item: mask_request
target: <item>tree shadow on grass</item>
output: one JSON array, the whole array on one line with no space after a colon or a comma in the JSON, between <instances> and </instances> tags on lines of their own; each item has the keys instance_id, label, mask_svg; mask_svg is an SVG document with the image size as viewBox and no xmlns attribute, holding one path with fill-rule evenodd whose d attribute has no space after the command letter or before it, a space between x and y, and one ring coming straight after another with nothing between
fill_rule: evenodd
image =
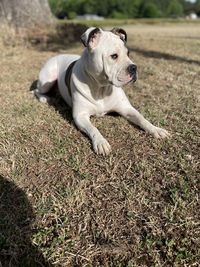
<instances>
[{"instance_id":1,"label":"tree shadow on grass","mask_svg":"<svg viewBox=\"0 0 200 267\"><path fill-rule=\"evenodd\" d=\"M0 175L0 267L50 267L52 266L43 256L36 246L31 243L31 224L34 219L34 212L32 207L25 193L18 187L12 182Z\"/></svg>"},{"instance_id":2,"label":"tree shadow on grass","mask_svg":"<svg viewBox=\"0 0 200 267\"><path fill-rule=\"evenodd\" d=\"M160 52L151 50L147 50L136 47L129 47L129 50L142 55L146 57L153 58L169 60L177 61L181 63L186 63L199 65L200 67L200 61L196 60L190 59L183 57L169 54L169 53Z\"/></svg>"},{"instance_id":3,"label":"tree shadow on grass","mask_svg":"<svg viewBox=\"0 0 200 267\"><path fill-rule=\"evenodd\" d=\"M62 22L55 25L55 27L54 31L48 31L46 32L42 31L30 32L27 38L29 43L30 43L38 50L42 52L43 51L50 51L57 52L61 50L65 50L70 48L73 47L79 47L80 43L80 37L87 29L89 27L83 24L77 23Z\"/></svg>"},{"instance_id":4,"label":"tree shadow on grass","mask_svg":"<svg viewBox=\"0 0 200 267\"><path fill-rule=\"evenodd\" d=\"M198 36L192 36L185 35L181 36L171 36L169 37L175 39L179 39L194 40L200 40L200 37Z\"/></svg>"}]
</instances>

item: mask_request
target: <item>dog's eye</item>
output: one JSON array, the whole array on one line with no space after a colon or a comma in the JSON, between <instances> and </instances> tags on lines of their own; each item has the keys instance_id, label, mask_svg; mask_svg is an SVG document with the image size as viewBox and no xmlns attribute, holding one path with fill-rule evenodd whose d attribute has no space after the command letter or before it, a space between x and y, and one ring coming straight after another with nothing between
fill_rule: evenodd
<instances>
[{"instance_id":1,"label":"dog's eye","mask_svg":"<svg viewBox=\"0 0 200 267\"><path fill-rule=\"evenodd\" d=\"M116 54L112 54L111 57L114 61L115 60L118 58L118 55Z\"/></svg>"}]
</instances>

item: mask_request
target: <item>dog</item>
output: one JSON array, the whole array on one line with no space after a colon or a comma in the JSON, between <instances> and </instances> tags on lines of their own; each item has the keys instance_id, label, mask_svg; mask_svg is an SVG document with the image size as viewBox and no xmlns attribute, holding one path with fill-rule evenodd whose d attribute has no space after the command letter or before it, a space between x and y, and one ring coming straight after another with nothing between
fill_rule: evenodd
<instances>
[{"instance_id":1,"label":"dog","mask_svg":"<svg viewBox=\"0 0 200 267\"><path fill-rule=\"evenodd\" d=\"M72 109L73 119L77 127L91 139L94 151L98 154L107 155L111 152L111 147L107 140L102 135L96 127L91 124L90 116L102 116L111 112L116 112L124 117L131 122L157 138L164 138L170 135L166 130L153 125L147 120L131 105L122 88L122 86L137 80L137 66L133 63L129 57L129 51L126 45L127 41L127 33L122 28L115 28L110 31L105 31L100 28L91 27L80 37L85 47L81 56L75 55L60 55L50 58L40 71L37 87L34 91L35 96L42 102L47 102L48 98L45 94L49 92L57 81L59 92L64 100Z\"/></svg>"}]
</instances>

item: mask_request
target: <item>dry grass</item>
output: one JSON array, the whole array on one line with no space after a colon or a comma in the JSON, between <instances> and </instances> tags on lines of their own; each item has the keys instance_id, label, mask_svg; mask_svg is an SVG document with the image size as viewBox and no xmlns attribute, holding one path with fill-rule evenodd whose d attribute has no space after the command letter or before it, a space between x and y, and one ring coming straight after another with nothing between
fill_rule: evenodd
<instances>
[{"instance_id":1,"label":"dry grass","mask_svg":"<svg viewBox=\"0 0 200 267\"><path fill-rule=\"evenodd\" d=\"M87 138L77 130L73 123L70 111L62 101L57 101L56 107L44 105L35 100L29 90L32 82L36 79L40 68L47 58L58 53L80 53L82 49L81 45L66 50L64 47L55 52L26 48L17 44L11 46L2 41L0 45L1 61L0 88L0 215L0 260L3 266L46 266L114 266L118 267L127 266L132 267L199 266L200 258L199 152L199 124L200 44L200 25L180 25L150 26L138 25L126 27L129 37L129 46L132 51L131 56L139 67L139 81L125 89L131 101L150 121L171 131L173 137L169 140L156 140L131 125L121 117L107 116L103 118L93 118L93 122L100 130L112 146L113 151L109 157L105 158L95 155ZM5 41L5 32L1 31L1 39Z\"/></svg>"}]
</instances>

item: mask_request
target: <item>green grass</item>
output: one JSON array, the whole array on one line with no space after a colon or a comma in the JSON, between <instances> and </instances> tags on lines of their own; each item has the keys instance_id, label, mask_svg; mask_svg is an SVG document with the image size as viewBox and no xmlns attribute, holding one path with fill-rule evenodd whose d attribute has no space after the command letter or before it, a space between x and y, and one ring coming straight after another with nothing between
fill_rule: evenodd
<instances>
[{"instance_id":1,"label":"green grass","mask_svg":"<svg viewBox=\"0 0 200 267\"><path fill-rule=\"evenodd\" d=\"M152 122L165 128L171 132L172 136L169 140L156 140L118 116L106 116L102 118L92 118L93 122L108 140L112 147L112 153L107 157L94 155L90 141L74 125L70 111L61 100L56 100L56 107L40 104L29 91L32 82L36 79L41 66L48 58L58 53L80 53L84 47L78 45L67 48L62 44L54 53L48 46L31 48L18 43L13 33L1 30L0 52L2 61L0 79L0 252L0 265L13 267L20 266L26 267L35 266L87 266L166 267L199 266L200 254L199 167L199 105L200 63L199 58L200 30L198 25L189 23L145 25L138 24L125 26L128 33L128 44L131 49L131 58L138 66L139 78L136 84L128 86L125 90L131 102Z\"/></svg>"}]
</instances>

